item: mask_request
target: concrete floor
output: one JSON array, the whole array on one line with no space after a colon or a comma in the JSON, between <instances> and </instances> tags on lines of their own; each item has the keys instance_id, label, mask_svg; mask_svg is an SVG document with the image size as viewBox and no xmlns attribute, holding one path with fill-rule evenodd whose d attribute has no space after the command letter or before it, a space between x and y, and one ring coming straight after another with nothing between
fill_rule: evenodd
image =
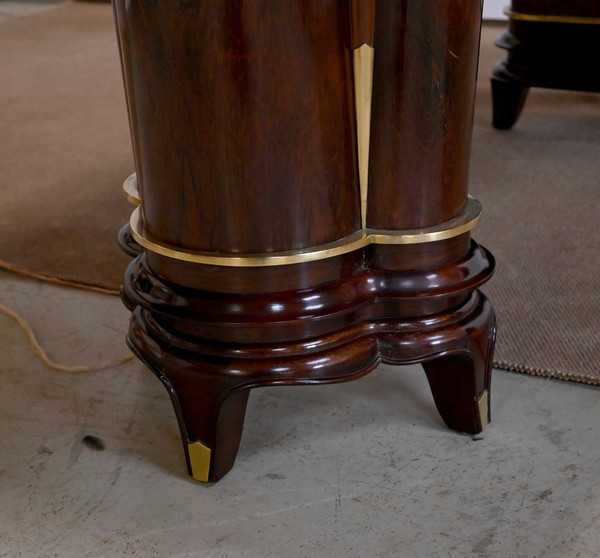
<instances>
[{"instance_id":1,"label":"concrete floor","mask_svg":"<svg viewBox=\"0 0 600 558\"><path fill-rule=\"evenodd\" d=\"M63 1L64 0L0 0L0 19L11 17L18 15L26 15L29 13L50 7L53 4Z\"/></svg>"},{"instance_id":2,"label":"concrete floor","mask_svg":"<svg viewBox=\"0 0 600 558\"><path fill-rule=\"evenodd\" d=\"M166 392L158 380L137 361L101 372L63 374L46 369L31 352L21 331L11 318L0 316L1 377L0 406L0 557L6 557L254 557L512 557L544 558L595 557L600 554L600 396L597 388L496 371L493 382L493 422L482 436L474 438L447 431L437 415L421 367L401 368L381 367L362 380L337 386L274 388L253 391L237 465L222 482L210 486L197 484L187 478L176 422ZM128 316L117 297L51 285L0 271L0 300L27 318L54 360L68 364L93 364L126 354L123 338ZM101 439L105 449L96 451L83 442L86 435Z\"/></svg>"}]
</instances>

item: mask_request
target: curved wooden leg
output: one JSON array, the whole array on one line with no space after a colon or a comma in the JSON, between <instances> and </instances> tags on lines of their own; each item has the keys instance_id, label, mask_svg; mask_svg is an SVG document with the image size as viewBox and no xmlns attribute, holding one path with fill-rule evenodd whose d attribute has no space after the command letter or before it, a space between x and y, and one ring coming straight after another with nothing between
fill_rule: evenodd
<instances>
[{"instance_id":1,"label":"curved wooden leg","mask_svg":"<svg viewBox=\"0 0 600 558\"><path fill-rule=\"evenodd\" d=\"M465 347L447 351L423 363L437 408L442 418L449 428L471 434L480 433L487 425L490 420L490 401L491 369L496 327L493 311L489 302L480 293L481 301L478 312L465 323L461 324L467 338Z\"/></svg>"},{"instance_id":2,"label":"curved wooden leg","mask_svg":"<svg viewBox=\"0 0 600 558\"><path fill-rule=\"evenodd\" d=\"M493 107L493 125L496 129L507 130L511 128L515 124L519 117L523 108L529 88L521 83L500 78L494 75L491 80Z\"/></svg>"},{"instance_id":3,"label":"curved wooden leg","mask_svg":"<svg viewBox=\"0 0 600 558\"><path fill-rule=\"evenodd\" d=\"M219 366L221 373L209 369L215 367L200 361L193 363L177 357L167 356L163 373L161 379L169 391L179 422L189 472L195 480L203 482L215 482L222 478L233 466L238 450L243 428L249 389L233 390L231 385L235 386L224 367Z\"/></svg>"},{"instance_id":4,"label":"curved wooden leg","mask_svg":"<svg viewBox=\"0 0 600 558\"><path fill-rule=\"evenodd\" d=\"M233 467L241 438L249 389L242 378L237 376L228 359L199 355L174 349L169 338L159 331L151 316L145 311L138 307L133 310L127 342L131 349L161 381L169 393L177 418L189 473L195 480L203 482L216 482Z\"/></svg>"}]
</instances>

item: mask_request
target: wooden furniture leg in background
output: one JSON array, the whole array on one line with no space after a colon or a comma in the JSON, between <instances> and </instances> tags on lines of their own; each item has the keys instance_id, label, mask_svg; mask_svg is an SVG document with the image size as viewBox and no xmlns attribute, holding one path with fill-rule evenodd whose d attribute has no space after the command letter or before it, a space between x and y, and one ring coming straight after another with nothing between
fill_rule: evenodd
<instances>
[{"instance_id":1,"label":"wooden furniture leg in background","mask_svg":"<svg viewBox=\"0 0 600 558\"><path fill-rule=\"evenodd\" d=\"M512 0L509 11L509 28L496 42L497 46L507 51L507 56L494 67L491 79L493 99L493 126L499 129L510 129L517 121L524 105L529 87L535 87L596 92L600 92L600 74L595 65L595 54L600 47L600 0Z\"/></svg>"}]
</instances>

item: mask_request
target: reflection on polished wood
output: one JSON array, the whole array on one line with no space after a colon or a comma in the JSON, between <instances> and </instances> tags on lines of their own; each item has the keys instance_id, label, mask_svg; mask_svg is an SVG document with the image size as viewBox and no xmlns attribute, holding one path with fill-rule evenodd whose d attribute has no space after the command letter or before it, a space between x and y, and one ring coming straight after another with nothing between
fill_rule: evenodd
<instances>
[{"instance_id":1,"label":"reflection on polished wood","mask_svg":"<svg viewBox=\"0 0 600 558\"><path fill-rule=\"evenodd\" d=\"M495 332L493 309L478 289L493 274L494 258L471 239L470 232L479 219L480 205L468 195L468 174L481 4L470 0L307 0L303 2L131 2L114 1L139 187L128 181L128 199L141 202L130 227L122 229L119 241L134 258L125 275L121 296L132 313L128 344L166 386L177 414L189 471L198 480L218 481L233 466L242 430L249 390L264 386L332 383L356 379L380 364L423 364L439 413L450 429L479 433L489 421L490 368ZM354 53L364 45L374 54L370 68ZM369 80L357 75L366 68Z\"/></svg>"}]
</instances>

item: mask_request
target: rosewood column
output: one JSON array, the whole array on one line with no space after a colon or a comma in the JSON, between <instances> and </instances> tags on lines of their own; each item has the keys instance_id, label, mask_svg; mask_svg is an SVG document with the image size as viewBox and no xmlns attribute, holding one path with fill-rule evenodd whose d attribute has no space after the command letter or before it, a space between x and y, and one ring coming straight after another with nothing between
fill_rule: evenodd
<instances>
[{"instance_id":1,"label":"rosewood column","mask_svg":"<svg viewBox=\"0 0 600 558\"><path fill-rule=\"evenodd\" d=\"M507 57L495 66L491 80L493 96L493 125L499 129L510 129L516 122L524 105L530 87L537 87L584 91L600 92L600 72L596 61L600 46L600 0L513 0L508 12L509 18L509 29L496 41L496 45L507 51Z\"/></svg>"},{"instance_id":2,"label":"rosewood column","mask_svg":"<svg viewBox=\"0 0 600 558\"><path fill-rule=\"evenodd\" d=\"M440 414L451 429L478 434L489 421L490 368L495 329L492 307L477 288L493 274L493 257L471 239L470 232L480 218L480 205L468 195L468 174L481 4L470 0L284 0L187 2L114 0L137 172L125 182L128 198L139 204L120 242L135 257L125 275L121 294L132 315L128 344L166 386L177 414L189 471L197 481L217 481L232 468L239 444L249 390L264 386L332 383L356 379L383 362L398 364L423 363Z\"/></svg>"}]
</instances>

